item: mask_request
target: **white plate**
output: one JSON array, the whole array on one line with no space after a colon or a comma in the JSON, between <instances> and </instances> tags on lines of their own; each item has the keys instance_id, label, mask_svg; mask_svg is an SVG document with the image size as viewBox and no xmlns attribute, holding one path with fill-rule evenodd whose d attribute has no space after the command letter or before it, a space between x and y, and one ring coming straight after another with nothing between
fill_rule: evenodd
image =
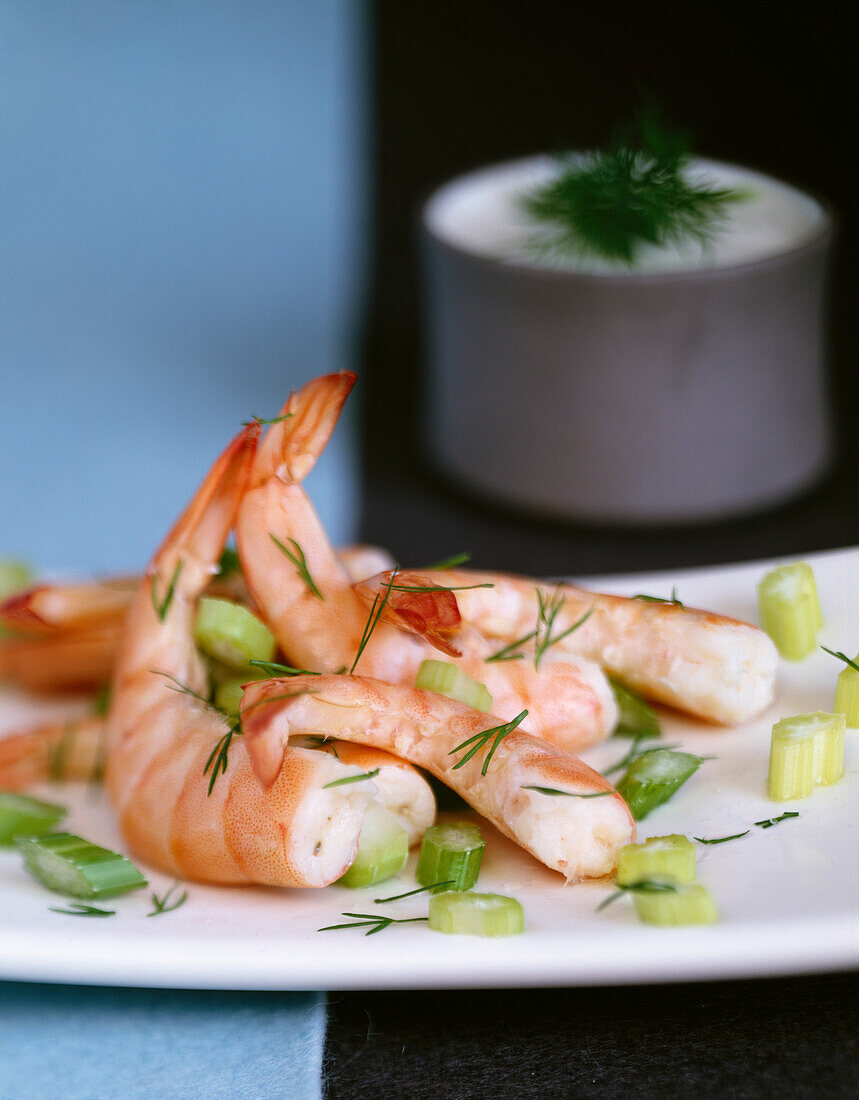
<instances>
[{"instance_id":1,"label":"white plate","mask_svg":"<svg viewBox=\"0 0 859 1100\"><path fill-rule=\"evenodd\" d=\"M490 829L480 888L518 896L526 909L527 930L519 937L495 941L435 934L420 924L393 926L367 939L360 929L318 933L320 926L343 922L342 911L378 912L400 917L426 914L425 896L377 908L372 899L413 889L414 854L406 872L384 886L361 892L332 887L323 891L191 886L185 906L150 920L149 890L115 900L110 919L85 919L53 913L47 907L64 903L27 877L15 852L1 852L0 978L60 982L237 989L374 988L527 986L655 982L784 974L855 967L859 962L859 776L859 751L849 736L846 775L839 783L785 807L768 801L765 791L770 727L779 716L831 707L838 661L819 651L799 665L782 664L777 702L768 713L744 729L722 730L666 713L663 739L703 755L714 755L668 804L653 812L640 828L641 837L673 832L713 838L752 828L747 837L715 847L697 846L699 877L715 897L722 920L712 927L662 930L640 925L627 897L596 913L611 888L599 883L568 888L554 875ZM592 587L632 594L642 591L667 596L674 585L683 602L755 621L755 584L772 562L588 581ZM859 549L807 556L815 570L826 622L820 642L852 655L859 646ZM110 813L99 797L82 787L44 792L72 807L66 827L108 846L122 846ZM6 730L34 708L9 693L0 699L0 722ZM600 769L621 756L629 743L618 738L586 755ZM765 830L752 823L795 808L801 815ZM153 872L150 884L161 894L171 881Z\"/></svg>"}]
</instances>

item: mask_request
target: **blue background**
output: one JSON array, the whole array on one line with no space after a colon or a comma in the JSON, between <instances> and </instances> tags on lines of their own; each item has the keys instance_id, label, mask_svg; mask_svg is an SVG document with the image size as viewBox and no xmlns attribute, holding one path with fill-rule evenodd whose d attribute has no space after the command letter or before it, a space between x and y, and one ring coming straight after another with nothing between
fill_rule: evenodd
<instances>
[{"instance_id":1,"label":"blue background","mask_svg":"<svg viewBox=\"0 0 859 1100\"><path fill-rule=\"evenodd\" d=\"M361 295L364 187L363 23L361 6L341 0L138 2L111 0L5 0L2 11L0 179L0 555L23 555L39 565L97 572L140 569L226 441L250 415L273 416L293 386L315 375L349 366ZM354 403L309 486L335 542L354 534L357 503Z\"/></svg>"}]
</instances>

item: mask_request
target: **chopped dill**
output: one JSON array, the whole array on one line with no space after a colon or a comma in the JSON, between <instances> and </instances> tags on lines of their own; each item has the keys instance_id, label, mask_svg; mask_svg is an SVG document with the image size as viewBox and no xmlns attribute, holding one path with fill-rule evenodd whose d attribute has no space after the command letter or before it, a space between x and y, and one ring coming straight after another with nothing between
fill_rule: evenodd
<instances>
[{"instance_id":1,"label":"chopped dill","mask_svg":"<svg viewBox=\"0 0 859 1100\"><path fill-rule=\"evenodd\" d=\"M176 900L172 900L173 893L178 888L180 884L177 879L171 886L164 895L160 898L153 892L151 896L151 900L154 907L152 911L146 914L147 917L152 917L176 910L188 900L188 893L187 888Z\"/></svg>"},{"instance_id":2,"label":"chopped dill","mask_svg":"<svg viewBox=\"0 0 859 1100\"><path fill-rule=\"evenodd\" d=\"M403 918L399 919L378 915L343 912L343 916L358 918L355 921L321 928L317 931L338 930L348 928L366 927L371 926L365 935L370 935L381 931L393 924L401 924L427 921L429 917Z\"/></svg>"},{"instance_id":3,"label":"chopped dill","mask_svg":"<svg viewBox=\"0 0 859 1100\"><path fill-rule=\"evenodd\" d=\"M471 558L471 554L467 552L460 552L432 564L420 568L415 571L419 573L423 572L446 571L453 569L468 562Z\"/></svg>"},{"instance_id":4,"label":"chopped dill","mask_svg":"<svg viewBox=\"0 0 859 1100\"><path fill-rule=\"evenodd\" d=\"M678 892L676 884L666 879L653 879L643 878L634 883L623 885L618 885L616 891L603 900L597 908L597 912L601 911L625 893L663 893Z\"/></svg>"},{"instance_id":5,"label":"chopped dill","mask_svg":"<svg viewBox=\"0 0 859 1100\"><path fill-rule=\"evenodd\" d=\"M517 728L528 714L528 710L524 710L509 722L483 731L467 739L448 753L450 755L472 746L458 762L454 765L453 770L457 770L483 749L494 736L494 740L484 760L481 770L481 775L485 776L492 757L503 739L510 733Z\"/></svg>"},{"instance_id":6,"label":"chopped dill","mask_svg":"<svg viewBox=\"0 0 859 1100\"><path fill-rule=\"evenodd\" d=\"M521 789L533 791L548 796L562 796L586 799L602 797L610 795L616 792L610 791L586 792L571 792L547 787L528 785L521 785Z\"/></svg>"},{"instance_id":7,"label":"chopped dill","mask_svg":"<svg viewBox=\"0 0 859 1100\"><path fill-rule=\"evenodd\" d=\"M671 604L683 609L685 605L677 598L676 591L676 587L672 587L670 599L646 594L636 594L631 598L639 601L666 604Z\"/></svg>"},{"instance_id":8,"label":"chopped dill","mask_svg":"<svg viewBox=\"0 0 859 1100\"><path fill-rule=\"evenodd\" d=\"M87 917L108 917L116 914L114 910L108 910L75 902L70 902L68 908L49 907L50 911L63 914Z\"/></svg>"},{"instance_id":9,"label":"chopped dill","mask_svg":"<svg viewBox=\"0 0 859 1100\"><path fill-rule=\"evenodd\" d=\"M313 580L308 568L305 555L300 545L292 538L287 539L294 548L294 553L287 548L274 534L269 533L271 540L294 565L299 576L310 592L320 600L325 599Z\"/></svg>"},{"instance_id":10,"label":"chopped dill","mask_svg":"<svg viewBox=\"0 0 859 1100\"><path fill-rule=\"evenodd\" d=\"M392 573L386 586L386 590L383 597L378 592L374 597L370 610L354 660L348 674L353 674L362 654L368 643L389 599L398 572L396 568Z\"/></svg>"},{"instance_id":11,"label":"chopped dill","mask_svg":"<svg viewBox=\"0 0 859 1100\"><path fill-rule=\"evenodd\" d=\"M857 664L855 660L850 659L845 653L838 651L834 651L824 646L819 647L829 654L843 662L849 667L858 672L859 672L859 664Z\"/></svg>"},{"instance_id":12,"label":"chopped dill","mask_svg":"<svg viewBox=\"0 0 859 1100\"><path fill-rule=\"evenodd\" d=\"M771 819L764 819L754 822L755 825L765 829L773 826L787 819L795 818L799 816L799 812L793 811L788 811L783 813L779 816Z\"/></svg>"},{"instance_id":13,"label":"chopped dill","mask_svg":"<svg viewBox=\"0 0 859 1100\"><path fill-rule=\"evenodd\" d=\"M693 837L698 842L707 845L714 845L723 843L744 837L750 832L750 828L740 833L716 838L711 838Z\"/></svg>"},{"instance_id":14,"label":"chopped dill","mask_svg":"<svg viewBox=\"0 0 859 1100\"><path fill-rule=\"evenodd\" d=\"M322 789L326 789L333 788L366 780L371 779L378 775L380 771L379 767L366 772L345 777L338 779L323 785ZM336 748L334 751L336 756Z\"/></svg>"},{"instance_id":15,"label":"chopped dill","mask_svg":"<svg viewBox=\"0 0 859 1100\"><path fill-rule=\"evenodd\" d=\"M374 899L374 903L379 904L398 901L415 895L423 892L430 891L442 886L450 886L454 885L456 880L442 880L426 886L422 886L418 888L399 895L382 898Z\"/></svg>"},{"instance_id":16,"label":"chopped dill","mask_svg":"<svg viewBox=\"0 0 859 1100\"><path fill-rule=\"evenodd\" d=\"M178 559L163 599L159 601L156 594L156 585L157 575L153 575L151 583L150 593L153 608L159 621L163 623L174 598L176 585L183 566L183 559Z\"/></svg>"},{"instance_id":17,"label":"chopped dill","mask_svg":"<svg viewBox=\"0 0 859 1100\"><path fill-rule=\"evenodd\" d=\"M321 675L321 673L315 672L309 670L296 668L275 662L265 661L254 659L249 659L249 665L255 667L268 674L273 678L306 675Z\"/></svg>"}]
</instances>

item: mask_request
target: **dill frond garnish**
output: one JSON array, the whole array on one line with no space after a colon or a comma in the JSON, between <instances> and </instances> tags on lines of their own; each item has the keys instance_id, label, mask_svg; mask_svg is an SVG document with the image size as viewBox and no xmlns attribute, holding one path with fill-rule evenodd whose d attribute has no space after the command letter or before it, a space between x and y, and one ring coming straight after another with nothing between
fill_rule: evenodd
<instances>
[{"instance_id":1,"label":"dill frond garnish","mask_svg":"<svg viewBox=\"0 0 859 1100\"><path fill-rule=\"evenodd\" d=\"M68 908L49 907L50 911L63 914L87 917L107 917L115 915L115 911L100 908L79 903L74 902L69 904Z\"/></svg>"},{"instance_id":2,"label":"dill frond garnish","mask_svg":"<svg viewBox=\"0 0 859 1100\"><path fill-rule=\"evenodd\" d=\"M599 912L625 893L678 893L677 886L673 883L665 880L644 878L634 883L618 886L615 892L601 902L596 911Z\"/></svg>"},{"instance_id":3,"label":"dill frond garnish","mask_svg":"<svg viewBox=\"0 0 859 1100\"><path fill-rule=\"evenodd\" d=\"M679 745L660 745L647 749L639 750L638 747L641 741L646 739L649 736L645 733L636 735L633 739L630 748L624 756L614 764L601 773L605 778L616 772L624 770L627 766L640 757L654 751L679 749Z\"/></svg>"},{"instance_id":4,"label":"dill frond garnish","mask_svg":"<svg viewBox=\"0 0 859 1100\"><path fill-rule=\"evenodd\" d=\"M176 910L188 900L188 893L187 889L175 900L171 900L174 892L180 885L177 879L160 899L153 891L151 896L151 900L154 907L152 911L146 914L147 918Z\"/></svg>"},{"instance_id":5,"label":"dill frond garnish","mask_svg":"<svg viewBox=\"0 0 859 1100\"><path fill-rule=\"evenodd\" d=\"M614 791L582 792L575 792L563 791L558 789L539 786L525 785L521 785L521 789L534 791L543 795L550 796L559 796L572 797L586 799L602 797L612 795Z\"/></svg>"},{"instance_id":6,"label":"dill frond garnish","mask_svg":"<svg viewBox=\"0 0 859 1100\"><path fill-rule=\"evenodd\" d=\"M178 559L163 599L159 602L156 592L156 585L157 575L153 575L150 590L152 605L159 622L163 623L173 599L177 582L183 566L183 559Z\"/></svg>"},{"instance_id":7,"label":"dill frond garnish","mask_svg":"<svg viewBox=\"0 0 859 1100\"><path fill-rule=\"evenodd\" d=\"M428 921L428 917L404 918L399 919L378 915L343 912L343 916L359 918L351 922L321 928L317 931L338 930L348 928L366 927L371 926L365 935L370 935L381 931L393 924L401 924Z\"/></svg>"},{"instance_id":8,"label":"dill frond garnish","mask_svg":"<svg viewBox=\"0 0 859 1100\"><path fill-rule=\"evenodd\" d=\"M536 636L536 630L533 630L485 659L485 663L499 662L511 660L522 660L525 655L520 648Z\"/></svg>"},{"instance_id":9,"label":"dill frond garnish","mask_svg":"<svg viewBox=\"0 0 859 1100\"><path fill-rule=\"evenodd\" d=\"M425 592L451 592L495 587L493 583L488 582L469 585L448 586L428 583L421 585L391 585L393 591L422 593Z\"/></svg>"},{"instance_id":10,"label":"dill frond garnish","mask_svg":"<svg viewBox=\"0 0 859 1100\"><path fill-rule=\"evenodd\" d=\"M398 901L424 892L434 890L439 887L444 886L451 886L455 885L456 880L441 880L426 886L422 886L418 888L399 895L392 896L384 898L374 899L374 903L379 904Z\"/></svg>"},{"instance_id":11,"label":"dill frond garnish","mask_svg":"<svg viewBox=\"0 0 859 1100\"><path fill-rule=\"evenodd\" d=\"M242 422L242 426L248 427L254 424L264 426L273 425L287 420L293 417L294 413L289 412L273 418L266 418L254 415L247 421Z\"/></svg>"},{"instance_id":12,"label":"dill frond garnish","mask_svg":"<svg viewBox=\"0 0 859 1100\"><path fill-rule=\"evenodd\" d=\"M338 779L323 785L322 789L326 789L333 788L374 778L381 771L378 767L369 771L359 774L349 776Z\"/></svg>"},{"instance_id":13,"label":"dill frond garnish","mask_svg":"<svg viewBox=\"0 0 859 1100\"><path fill-rule=\"evenodd\" d=\"M366 647L390 597L398 572L396 568L392 573L386 586L384 596L377 593L374 597L361 639L358 646L355 658L349 671L350 676L353 673L363 652Z\"/></svg>"},{"instance_id":14,"label":"dill frond garnish","mask_svg":"<svg viewBox=\"0 0 859 1100\"><path fill-rule=\"evenodd\" d=\"M743 832L736 834L715 838L709 838L693 837L698 842L707 845L714 845L723 843L744 837L751 831L748 829Z\"/></svg>"},{"instance_id":15,"label":"dill frond garnish","mask_svg":"<svg viewBox=\"0 0 859 1100\"><path fill-rule=\"evenodd\" d=\"M207 792L207 796L211 795L219 775L226 773L228 766L228 755L233 736L241 736L241 727L237 724L230 727L226 733L219 738L203 769L204 778L211 771Z\"/></svg>"},{"instance_id":16,"label":"dill frond garnish","mask_svg":"<svg viewBox=\"0 0 859 1100\"><path fill-rule=\"evenodd\" d=\"M793 811L787 811L777 817L770 819L764 819L754 822L755 825L765 829L773 826L787 819L795 818L799 816L799 812Z\"/></svg>"},{"instance_id":17,"label":"dill frond garnish","mask_svg":"<svg viewBox=\"0 0 859 1100\"><path fill-rule=\"evenodd\" d=\"M481 768L481 775L485 776L492 757L503 739L510 733L517 728L528 714L528 710L524 710L509 722L483 731L467 739L448 753L450 755L472 746L458 762L454 765L453 770L457 770L464 765L487 745L490 740L494 739Z\"/></svg>"},{"instance_id":18,"label":"dill frond garnish","mask_svg":"<svg viewBox=\"0 0 859 1100\"><path fill-rule=\"evenodd\" d=\"M561 155L556 176L523 199L524 210L545 230L534 241L535 250L550 257L585 256L633 265L642 245L666 246L690 240L703 246L710 242L726 218L728 205L743 198L742 192L710 186L705 180L692 181L684 172L690 160L687 136L668 125L655 109L641 111L630 126L615 135L608 149L581 156Z\"/></svg>"},{"instance_id":19,"label":"dill frond garnish","mask_svg":"<svg viewBox=\"0 0 859 1100\"><path fill-rule=\"evenodd\" d=\"M320 600L324 600L324 597L311 577L307 564L305 555L300 545L292 537L286 540L292 544L295 552L290 551L274 534L269 533L271 540L294 565L299 576L310 592Z\"/></svg>"},{"instance_id":20,"label":"dill frond garnish","mask_svg":"<svg viewBox=\"0 0 859 1100\"><path fill-rule=\"evenodd\" d=\"M470 552L461 552L450 556L432 564L416 569L415 572L419 573L437 571L448 571L466 563L472 558Z\"/></svg>"},{"instance_id":21,"label":"dill frond garnish","mask_svg":"<svg viewBox=\"0 0 859 1100\"><path fill-rule=\"evenodd\" d=\"M538 618L535 630L534 652L535 656L535 669L539 667L540 661L550 647L568 636L584 624L594 611L593 607L589 608L577 621L568 628L553 636L552 631L556 619L566 601L566 597L561 592L562 585L558 585L550 598L545 600L541 591L536 589L538 600Z\"/></svg>"},{"instance_id":22,"label":"dill frond garnish","mask_svg":"<svg viewBox=\"0 0 859 1100\"><path fill-rule=\"evenodd\" d=\"M251 659L249 665L255 667L268 674L273 678L293 676L314 675L322 675L319 673L304 669L300 669L290 666L274 662Z\"/></svg>"},{"instance_id":23,"label":"dill frond garnish","mask_svg":"<svg viewBox=\"0 0 859 1100\"><path fill-rule=\"evenodd\" d=\"M843 662L849 667L859 672L859 665L853 660L848 657L845 653L838 651L834 651L824 646L819 647L832 656Z\"/></svg>"},{"instance_id":24,"label":"dill frond garnish","mask_svg":"<svg viewBox=\"0 0 859 1100\"><path fill-rule=\"evenodd\" d=\"M684 609L684 604L677 598L676 587L672 587L671 596L667 598L645 594L637 594L630 598L640 601L674 605Z\"/></svg>"}]
</instances>

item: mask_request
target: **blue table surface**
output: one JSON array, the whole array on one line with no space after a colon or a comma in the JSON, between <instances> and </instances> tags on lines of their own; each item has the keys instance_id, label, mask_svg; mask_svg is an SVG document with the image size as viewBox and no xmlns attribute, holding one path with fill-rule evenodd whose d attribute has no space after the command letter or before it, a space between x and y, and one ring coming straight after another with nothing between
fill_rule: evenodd
<instances>
[{"instance_id":1,"label":"blue table surface","mask_svg":"<svg viewBox=\"0 0 859 1100\"><path fill-rule=\"evenodd\" d=\"M313 1100L321 1096L322 1063L326 1015L324 994L136 989L14 983L0 983L0 1099L11 1100L61 1096L68 1100L101 1100L113 1096L129 1100L154 1097L189 1098L288 1098L292 1100Z\"/></svg>"}]
</instances>

